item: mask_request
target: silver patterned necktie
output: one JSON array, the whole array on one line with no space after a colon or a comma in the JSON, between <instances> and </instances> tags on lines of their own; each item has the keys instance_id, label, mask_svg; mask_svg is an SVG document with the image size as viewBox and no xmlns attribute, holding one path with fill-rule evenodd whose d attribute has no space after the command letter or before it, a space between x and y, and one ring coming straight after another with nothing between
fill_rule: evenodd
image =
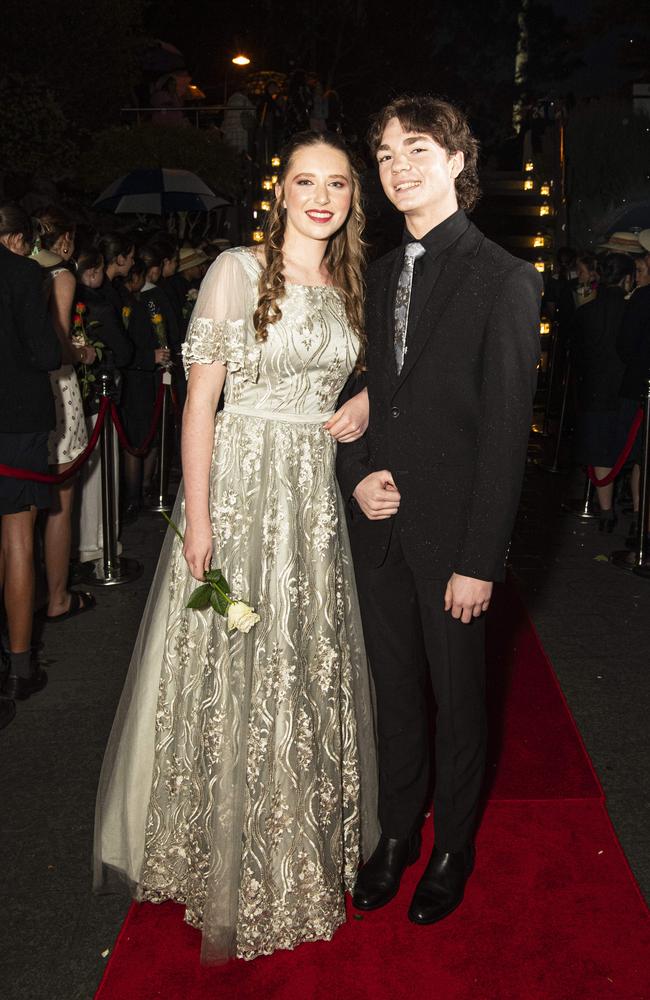
<instances>
[{"instance_id":1,"label":"silver patterned necktie","mask_svg":"<svg viewBox=\"0 0 650 1000\"><path fill-rule=\"evenodd\" d=\"M400 374L403 366L407 349L407 337L409 310L415 261L426 252L421 243L417 242L411 242L405 248L403 265L399 277L395 301L394 324L394 345L397 373Z\"/></svg>"}]
</instances>

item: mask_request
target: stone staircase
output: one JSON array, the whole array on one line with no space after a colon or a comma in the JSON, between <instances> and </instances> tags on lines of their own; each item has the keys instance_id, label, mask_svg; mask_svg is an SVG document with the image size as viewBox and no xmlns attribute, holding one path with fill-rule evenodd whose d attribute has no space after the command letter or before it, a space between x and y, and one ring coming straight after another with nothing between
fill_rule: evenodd
<instances>
[{"instance_id":1,"label":"stone staircase","mask_svg":"<svg viewBox=\"0 0 650 1000\"><path fill-rule=\"evenodd\" d=\"M533 167L527 171L501 171L487 170L481 173L482 198L472 216L474 222L486 235L516 256L534 263L538 270L543 273L549 269L554 247L556 221L553 180L545 177Z\"/></svg>"}]
</instances>

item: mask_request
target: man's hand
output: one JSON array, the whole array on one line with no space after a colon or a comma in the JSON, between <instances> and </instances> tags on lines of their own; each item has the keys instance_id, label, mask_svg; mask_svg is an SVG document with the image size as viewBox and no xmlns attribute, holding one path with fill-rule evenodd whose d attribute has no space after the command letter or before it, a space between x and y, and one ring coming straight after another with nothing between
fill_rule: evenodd
<instances>
[{"instance_id":1,"label":"man's hand","mask_svg":"<svg viewBox=\"0 0 650 1000\"><path fill-rule=\"evenodd\" d=\"M399 508L401 498L390 471L383 470L370 474L359 483L354 491L353 495L365 516L371 520L377 520L386 519L396 514Z\"/></svg>"},{"instance_id":2,"label":"man's hand","mask_svg":"<svg viewBox=\"0 0 650 1000\"><path fill-rule=\"evenodd\" d=\"M453 573L447 584L444 601L445 611L451 611L452 617L458 619L467 624L474 618L478 617L488 609L492 593L493 583Z\"/></svg>"}]
</instances>

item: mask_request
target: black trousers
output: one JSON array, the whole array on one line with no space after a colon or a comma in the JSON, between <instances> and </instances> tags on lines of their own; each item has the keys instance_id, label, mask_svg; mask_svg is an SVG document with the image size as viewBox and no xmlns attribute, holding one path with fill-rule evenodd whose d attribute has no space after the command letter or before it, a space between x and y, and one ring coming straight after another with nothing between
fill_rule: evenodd
<instances>
[{"instance_id":1,"label":"black trousers","mask_svg":"<svg viewBox=\"0 0 650 1000\"><path fill-rule=\"evenodd\" d=\"M396 522L385 561L379 568L371 567L355 554L355 569L367 651L376 692L379 763L379 818L383 834L389 837L406 837L420 822L427 803L431 754L428 680L429 676L436 704L434 814L436 846L443 851L459 851L472 839L485 767L486 725L485 698L485 615L465 625L443 610L447 580L420 579L413 573L402 550Z\"/></svg>"}]
</instances>

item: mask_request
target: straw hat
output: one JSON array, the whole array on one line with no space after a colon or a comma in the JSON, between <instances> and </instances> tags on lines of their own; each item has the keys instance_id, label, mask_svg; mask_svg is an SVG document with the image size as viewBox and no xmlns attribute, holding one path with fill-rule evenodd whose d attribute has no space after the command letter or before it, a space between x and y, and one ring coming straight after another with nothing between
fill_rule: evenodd
<instances>
[{"instance_id":1,"label":"straw hat","mask_svg":"<svg viewBox=\"0 0 650 1000\"><path fill-rule=\"evenodd\" d=\"M200 249L196 249L191 247L181 247L179 254L179 258L178 271L180 272L207 262L211 259Z\"/></svg>"},{"instance_id":2,"label":"straw hat","mask_svg":"<svg viewBox=\"0 0 650 1000\"><path fill-rule=\"evenodd\" d=\"M650 253L650 229L645 229L638 233L638 240L642 247L644 251Z\"/></svg>"},{"instance_id":3,"label":"straw hat","mask_svg":"<svg viewBox=\"0 0 650 1000\"><path fill-rule=\"evenodd\" d=\"M643 254L645 251L637 236L633 233L629 232L615 232L609 237L605 243L599 244L599 249L609 250L615 252L634 254Z\"/></svg>"}]
</instances>

